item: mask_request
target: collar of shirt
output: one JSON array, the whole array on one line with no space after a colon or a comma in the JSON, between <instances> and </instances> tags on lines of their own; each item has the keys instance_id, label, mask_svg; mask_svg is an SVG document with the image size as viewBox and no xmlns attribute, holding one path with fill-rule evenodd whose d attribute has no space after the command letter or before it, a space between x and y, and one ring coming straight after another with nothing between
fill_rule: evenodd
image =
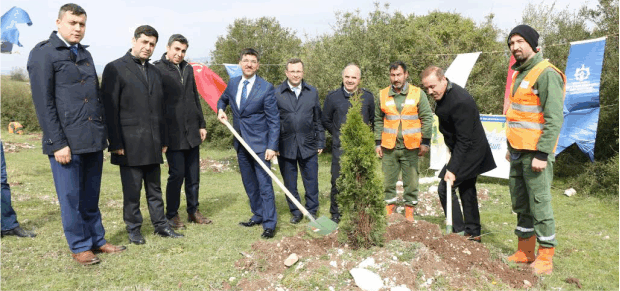
<instances>
[{"instance_id":1,"label":"collar of shirt","mask_svg":"<svg viewBox=\"0 0 620 291\"><path fill-rule=\"evenodd\" d=\"M56 33L59 39L63 41L66 45L67 47L71 47L72 45L67 42L57 31ZM78 45L78 49L79 47L79 43L75 45Z\"/></svg>"},{"instance_id":2,"label":"collar of shirt","mask_svg":"<svg viewBox=\"0 0 620 291\"><path fill-rule=\"evenodd\" d=\"M295 89L296 88L301 92L302 87L302 83L301 83L297 86L296 87L291 84L290 81L287 80L287 83L289 87L291 90L291 91L295 92L294 88Z\"/></svg>"},{"instance_id":3,"label":"collar of shirt","mask_svg":"<svg viewBox=\"0 0 620 291\"><path fill-rule=\"evenodd\" d=\"M407 96L406 95L408 94L408 86L410 85L406 81L402 88L400 92L401 93L396 93L396 92L393 85L390 86L390 89L388 95L390 96L394 96L398 94Z\"/></svg>"}]
</instances>

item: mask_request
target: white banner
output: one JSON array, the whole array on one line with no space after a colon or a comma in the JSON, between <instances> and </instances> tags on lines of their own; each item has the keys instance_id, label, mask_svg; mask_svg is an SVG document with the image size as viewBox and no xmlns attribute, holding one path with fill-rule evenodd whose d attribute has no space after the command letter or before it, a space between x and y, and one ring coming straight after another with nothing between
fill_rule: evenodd
<instances>
[{"instance_id":1,"label":"white banner","mask_svg":"<svg viewBox=\"0 0 620 291\"><path fill-rule=\"evenodd\" d=\"M481 52L476 52L472 53L459 54L451 64L446 71L445 75L451 82L455 83L464 88L472 69L476 62Z\"/></svg>"}]
</instances>

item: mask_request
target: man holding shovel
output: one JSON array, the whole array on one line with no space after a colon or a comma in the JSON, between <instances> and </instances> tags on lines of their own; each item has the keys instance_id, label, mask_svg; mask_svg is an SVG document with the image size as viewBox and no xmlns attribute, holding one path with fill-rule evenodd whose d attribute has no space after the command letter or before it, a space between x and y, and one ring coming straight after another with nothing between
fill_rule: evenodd
<instances>
[{"instance_id":1,"label":"man holding shovel","mask_svg":"<svg viewBox=\"0 0 620 291\"><path fill-rule=\"evenodd\" d=\"M423 85L436 102L435 112L439 120L439 131L443 134L445 142L451 153L449 161L439 174L441 180L438 188L438 192L444 212L446 212L447 182L453 187L450 194L453 221L453 232L457 233L462 232L470 240L481 242L480 234L481 228L477 197L477 191L475 186L478 175L496 168L489 143L481 123L478 109L474 99L466 90L446 78L442 69L435 66L430 66L422 72L421 77ZM456 195L456 188L458 188L463 208L462 213L458 197Z\"/></svg>"},{"instance_id":2,"label":"man holding shovel","mask_svg":"<svg viewBox=\"0 0 620 291\"><path fill-rule=\"evenodd\" d=\"M275 157L279 139L280 129L280 120L278 107L275 95L275 89L273 85L255 74L259 67L259 55L256 50L249 48L243 50L240 54L240 65L243 72L242 76L231 78L226 89L221 96L217 104L218 112L218 119L223 123L228 120L225 111L226 107L230 104L233 115L233 127L240 135L254 152L260 157L264 157L264 163L270 168L270 160ZM274 193L270 176L243 146L235 139L234 146L236 150L243 183L250 202L250 206L253 216L246 222L239 222L243 227L250 227L262 224L264 231L261 236L268 239L274 237L277 220Z\"/></svg>"}]
</instances>

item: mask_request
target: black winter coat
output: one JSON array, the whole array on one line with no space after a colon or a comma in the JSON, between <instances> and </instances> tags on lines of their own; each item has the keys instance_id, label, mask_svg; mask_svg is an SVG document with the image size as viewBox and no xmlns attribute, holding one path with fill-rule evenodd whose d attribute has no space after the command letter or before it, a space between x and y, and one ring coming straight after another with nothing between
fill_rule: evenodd
<instances>
[{"instance_id":1,"label":"black winter coat","mask_svg":"<svg viewBox=\"0 0 620 291\"><path fill-rule=\"evenodd\" d=\"M346 121L346 116L351 105L350 100L351 94L346 93L343 86L340 88L329 93L326 97L324 103L322 115L322 121L323 127L331 133L332 137L332 148L338 149L341 147L340 138L340 131L341 127ZM374 129L375 103L374 95L364 89L358 89L363 91L363 95L361 96L362 102L362 106L361 111L364 122L370 126L371 133Z\"/></svg>"},{"instance_id":2,"label":"black winter coat","mask_svg":"<svg viewBox=\"0 0 620 291\"><path fill-rule=\"evenodd\" d=\"M438 117L439 121L439 130L443 134L445 142L451 153L451 158L446 168L456 176L455 185L462 181L476 177L478 175L496 168L491 149L482 126L478 109L474 99L467 91L458 85L450 82L448 87L442 99L436 105L435 113ZM439 177L445 176L445 167L440 174Z\"/></svg>"},{"instance_id":3,"label":"black winter coat","mask_svg":"<svg viewBox=\"0 0 620 291\"><path fill-rule=\"evenodd\" d=\"M164 120L162 79L159 70L153 67L150 63L146 62L147 80L129 52L124 56L107 64L103 72L101 89L104 105L110 145L109 151L124 149L125 155L111 154L111 164L123 166L139 166L163 163L162 147L166 145L166 125Z\"/></svg>"},{"instance_id":4,"label":"black winter coat","mask_svg":"<svg viewBox=\"0 0 620 291\"><path fill-rule=\"evenodd\" d=\"M199 129L206 127L199 96L195 82L193 69L191 65L185 61L181 61L179 68L166 59L165 52L161 59L154 62L154 66L160 70L162 77L164 96L164 112L168 135L168 150L186 150L197 146L201 144Z\"/></svg>"}]
</instances>

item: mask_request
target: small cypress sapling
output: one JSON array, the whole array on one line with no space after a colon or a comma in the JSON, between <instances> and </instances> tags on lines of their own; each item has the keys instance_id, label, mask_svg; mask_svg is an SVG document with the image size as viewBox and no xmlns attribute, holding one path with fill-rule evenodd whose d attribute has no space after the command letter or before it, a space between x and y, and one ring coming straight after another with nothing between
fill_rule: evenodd
<instances>
[{"instance_id":1,"label":"small cypress sapling","mask_svg":"<svg viewBox=\"0 0 620 291\"><path fill-rule=\"evenodd\" d=\"M346 123L342 125L340 138L343 152L340 162L341 166L340 175L337 181L337 186L339 190L338 201L342 218L339 229L339 241L348 243L352 248L368 248L372 246L382 246L384 242L384 236L386 225L385 205L383 199L383 188L381 174L374 149L375 145L374 136L369 126L364 123L361 111L361 94L359 93L351 97L352 106L348 111Z\"/></svg>"}]
</instances>

